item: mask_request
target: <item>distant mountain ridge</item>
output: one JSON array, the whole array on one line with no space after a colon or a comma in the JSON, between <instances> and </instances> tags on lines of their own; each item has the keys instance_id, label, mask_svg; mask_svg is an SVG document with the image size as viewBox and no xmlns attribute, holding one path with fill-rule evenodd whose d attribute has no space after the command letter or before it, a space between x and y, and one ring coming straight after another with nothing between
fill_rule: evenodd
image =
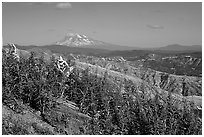
<instances>
[{"instance_id":1,"label":"distant mountain ridge","mask_svg":"<svg viewBox=\"0 0 204 137\"><path fill-rule=\"evenodd\" d=\"M202 46L200 45L196 45L188 46L176 44L169 45L162 47L150 48L146 48L132 47L116 45L101 41L97 40L94 39L82 34L74 33L67 33L65 37L61 40L54 43L54 44L58 45L62 45L70 47L78 47L89 48L93 48L109 50L153 50L170 51L179 51L177 52L184 51L202 51Z\"/></svg>"},{"instance_id":2,"label":"distant mountain ridge","mask_svg":"<svg viewBox=\"0 0 204 137\"><path fill-rule=\"evenodd\" d=\"M78 49L80 52L84 50L92 52L94 50L103 50L117 52L123 52L146 51L157 51L166 53L173 52L171 53L178 52L202 52L202 46L200 45L184 46L186 45L175 44L169 45L162 47L149 48L133 47L124 46L112 44L98 40L96 40L92 38L82 34L74 33L67 33L63 39L58 41L51 44L40 46L31 45L27 45L27 46L32 47L45 47L49 49L53 47L54 48L58 48L65 49L66 47L70 49L75 51L75 53Z\"/></svg>"},{"instance_id":3,"label":"distant mountain ridge","mask_svg":"<svg viewBox=\"0 0 204 137\"><path fill-rule=\"evenodd\" d=\"M202 51L202 46L201 45L197 45L187 46L176 44L171 44L173 45L168 45L164 47L154 48L152 49L155 50L170 51Z\"/></svg>"},{"instance_id":4,"label":"distant mountain ridge","mask_svg":"<svg viewBox=\"0 0 204 137\"><path fill-rule=\"evenodd\" d=\"M65 37L61 40L56 42L53 44L51 45L61 45L70 47L74 47L91 48L101 49L110 50L134 50L138 49L137 47L133 47L123 46L112 44L105 42L97 40L94 39L82 34L74 33L67 33Z\"/></svg>"}]
</instances>

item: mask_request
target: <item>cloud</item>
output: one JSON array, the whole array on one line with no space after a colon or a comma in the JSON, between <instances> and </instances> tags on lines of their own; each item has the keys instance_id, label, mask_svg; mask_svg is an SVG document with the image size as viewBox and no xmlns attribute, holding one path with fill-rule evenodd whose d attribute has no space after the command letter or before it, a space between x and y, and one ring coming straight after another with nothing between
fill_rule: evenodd
<instances>
[{"instance_id":1,"label":"cloud","mask_svg":"<svg viewBox=\"0 0 204 137\"><path fill-rule=\"evenodd\" d=\"M71 3L67 2L59 2L61 3L57 2L58 3L54 2L25 2L24 4L28 6L33 6L48 5L53 5L58 9L65 9L72 8L72 7Z\"/></svg>"},{"instance_id":2,"label":"cloud","mask_svg":"<svg viewBox=\"0 0 204 137\"><path fill-rule=\"evenodd\" d=\"M57 9L67 9L72 7L72 5L68 2L65 2L61 3L57 3L56 6Z\"/></svg>"},{"instance_id":3,"label":"cloud","mask_svg":"<svg viewBox=\"0 0 204 137\"><path fill-rule=\"evenodd\" d=\"M146 26L151 29L163 29L165 28L161 25L157 25L153 24L155 25L147 24Z\"/></svg>"}]
</instances>

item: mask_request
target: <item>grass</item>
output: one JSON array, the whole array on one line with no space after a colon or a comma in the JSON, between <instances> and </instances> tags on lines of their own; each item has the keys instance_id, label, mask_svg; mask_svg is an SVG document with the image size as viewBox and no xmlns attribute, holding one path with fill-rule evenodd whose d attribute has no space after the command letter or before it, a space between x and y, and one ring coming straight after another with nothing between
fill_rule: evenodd
<instances>
[{"instance_id":1,"label":"grass","mask_svg":"<svg viewBox=\"0 0 204 137\"><path fill-rule=\"evenodd\" d=\"M122 135L202 135L202 123L200 120L198 115L194 113L192 107L187 105L183 110L178 109L172 102L172 98L171 93L162 105L159 100L159 96L158 94L154 100L147 100L144 94L138 94L138 90L131 82L127 81L125 84L125 92L121 93L119 88L116 87L109 82L106 75L102 78L89 74L89 69L82 71L76 70L71 74L69 78L64 77L62 73L56 69L56 65L54 59L49 64L43 61L43 56L40 58L34 58L34 52L29 59L25 59L21 58L19 63L11 56L7 56L3 53L2 72L2 96L3 104L8 106L15 111L18 109L17 105L15 100L19 100L33 108L41 112L42 116L47 114L46 112L50 111L55 104L52 99L62 97L68 100L76 103L82 113L89 115L92 119L84 123L81 134L98 135L100 134L107 135L117 134ZM5 133L11 130L16 131L13 129L7 129L3 124L3 131ZM133 94L137 98L133 100ZM43 119L46 120L46 115Z\"/></svg>"}]
</instances>

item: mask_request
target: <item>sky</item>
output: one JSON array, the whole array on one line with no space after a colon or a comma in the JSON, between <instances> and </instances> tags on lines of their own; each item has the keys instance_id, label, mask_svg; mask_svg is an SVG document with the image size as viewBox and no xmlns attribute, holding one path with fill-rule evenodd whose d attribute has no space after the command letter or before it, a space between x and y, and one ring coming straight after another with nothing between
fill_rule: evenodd
<instances>
[{"instance_id":1,"label":"sky","mask_svg":"<svg viewBox=\"0 0 204 137\"><path fill-rule=\"evenodd\" d=\"M182 3L174 2L164 3L156 2L148 2L144 3L140 2L102 2L104 3L96 2L61 3L53 3L49 2L41 3L35 3L31 2L27 3L19 2L4 2L2 5L2 26L3 44L10 42L23 45L45 45L52 44L63 39L67 33L77 33L86 35L94 39L123 46L142 47L160 47L173 44L188 45L202 45L202 3L197 2L193 3L181 2Z\"/></svg>"}]
</instances>

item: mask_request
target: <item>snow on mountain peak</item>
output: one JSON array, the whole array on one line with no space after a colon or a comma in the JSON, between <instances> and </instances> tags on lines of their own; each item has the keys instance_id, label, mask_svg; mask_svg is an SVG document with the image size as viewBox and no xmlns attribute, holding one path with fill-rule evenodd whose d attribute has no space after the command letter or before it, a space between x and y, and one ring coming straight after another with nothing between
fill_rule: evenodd
<instances>
[{"instance_id":1,"label":"snow on mountain peak","mask_svg":"<svg viewBox=\"0 0 204 137\"><path fill-rule=\"evenodd\" d=\"M75 36L77 34L71 33L67 33L67 36Z\"/></svg>"},{"instance_id":2,"label":"snow on mountain peak","mask_svg":"<svg viewBox=\"0 0 204 137\"><path fill-rule=\"evenodd\" d=\"M59 45L74 46L78 46L76 47L83 46L88 46L86 45L90 46L94 46L98 44L100 44L102 43L96 40L94 40L90 38L85 35L81 35L76 33L67 33L64 39L60 41L59 41L55 43Z\"/></svg>"}]
</instances>

